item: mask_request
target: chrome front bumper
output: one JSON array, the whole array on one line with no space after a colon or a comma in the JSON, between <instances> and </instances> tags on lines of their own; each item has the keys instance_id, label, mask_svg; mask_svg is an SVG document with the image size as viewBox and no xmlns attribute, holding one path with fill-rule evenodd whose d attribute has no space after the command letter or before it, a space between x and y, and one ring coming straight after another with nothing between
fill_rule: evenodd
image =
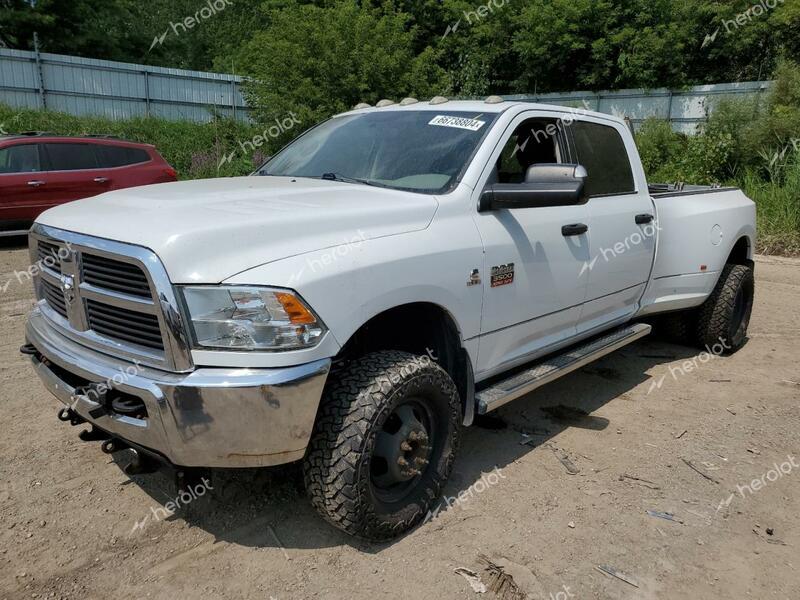
<instances>
[{"instance_id":1,"label":"chrome front bumper","mask_svg":"<svg viewBox=\"0 0 800 600\"><path fill-rule=\"evenodd\" d=\"M37 373L49 391L88 422L122 440L155 452L175 465L190 467L260 467L288 463L304 457L331 362L326 359L295 367L272 369L199 368L190 373L170 373L115 358L87 348L59 334L36 307L29 317L26 332L27 341L39 353L31 358ZM101 405L85 395L76 395L76 387L81 387L85 382L101 384L143 400L148 416L141 419L103 411Z\"/></svg>"}]
</instances>

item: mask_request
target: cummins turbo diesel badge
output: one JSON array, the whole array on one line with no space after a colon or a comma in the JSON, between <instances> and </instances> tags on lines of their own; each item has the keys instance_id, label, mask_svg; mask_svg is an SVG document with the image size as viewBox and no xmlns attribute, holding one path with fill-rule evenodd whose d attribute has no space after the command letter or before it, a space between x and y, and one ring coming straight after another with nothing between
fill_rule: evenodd
<instances>
[{"instance_id":1,"label":"cummins turbo diesel badge","mask_svg":"<svg viewBox=\"0 0 800 600\"><path fill-rule=\"evenodd\" d=\"M491 287L493 288L512 284L514 281L514 270L515 266L513 262L507 265L503 265L492 267L491 272Z\"/></svg>"}]
</instances>

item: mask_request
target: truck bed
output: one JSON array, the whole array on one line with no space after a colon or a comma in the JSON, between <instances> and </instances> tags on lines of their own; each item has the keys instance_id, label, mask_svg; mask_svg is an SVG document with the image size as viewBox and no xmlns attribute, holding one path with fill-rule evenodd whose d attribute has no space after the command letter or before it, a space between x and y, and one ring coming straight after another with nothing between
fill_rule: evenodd
<instances>
[{"instance_id":1,"label":"truck bed","mask_svg":"<svg viewBox=\"0 0 800 600\"><path fill-rule=\"evenodd\" d=\"M648 185L650 195L656 198L687 196L699 194L733 191L736 191L740 188L730 187L723 187L719 185L688 185L681 182L668 184L654 183Z\"/></svg>"}]
</instances>

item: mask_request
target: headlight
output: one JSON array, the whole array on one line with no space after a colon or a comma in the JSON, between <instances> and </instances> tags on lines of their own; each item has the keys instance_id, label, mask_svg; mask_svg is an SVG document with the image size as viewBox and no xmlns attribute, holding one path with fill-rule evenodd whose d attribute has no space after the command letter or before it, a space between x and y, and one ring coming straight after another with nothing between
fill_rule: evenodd
<instances>
[{"instance_id":1,"label":"headlight","mask_svg":"<svg viewBox=\"0 0 800 600\"><path fill-rule=\"evenodd\" d=\"M210 287L183 287L182 292L192 325L195 344L200 347L224 349L257 350L291 350L312 347L318 343L325 331L325 327L298 296L288 291L259 287L228 286Z\"/></svg>"}]
</instances>

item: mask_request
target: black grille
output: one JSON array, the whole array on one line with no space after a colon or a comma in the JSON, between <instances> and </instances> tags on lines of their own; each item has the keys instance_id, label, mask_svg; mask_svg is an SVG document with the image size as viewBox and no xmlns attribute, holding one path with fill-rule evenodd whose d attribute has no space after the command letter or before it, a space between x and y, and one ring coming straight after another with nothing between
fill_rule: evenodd
<instances>
[{"instance_id":1,"label":"black grille","mask_svg":"<svg viewBox=\"0 0 800 600\"><path fill-rule=\"evenodd\" d=\"M158 319L153 315L133 311L100 303L87 298L86 305L89 325L92 330L101 335L146 347L163 351L164 347Z\"/></svg>"},{"instance_id":2,"label":"black grille","mask_svg":"<svg viewBox=\"0 0 800 600\"><path fill-rule=\"evenodd\" d=\"M112 291L149 299L152 297L148 280L143 271L136 265L96 255L83 254L82 260L83 270L83 281L92 285Z\"/></svg>"},{"instance_id":3,"label":"black grille","mask_svg":"<svg viewBox=\"0 0 800 600\"><path fill-rule=\"evenodd\" d=\"M59 255L60 247L54 244L38 240L37 249L38 260L41 265L50 269L60 274L61 270L60 259Z\"/></svg>"},{"instance_id":4,"label":"black grille","mask_svg":"<svg viewBox=\"0 0 800 600\"><path fill-rule=\"evenodd\" d=\"M52 309L63 317L67 319L67 311L66 304L63 293L59 287L53 285L43 279L42 284L42 289L44 298Z\"/></svg>"}]
</instances>

